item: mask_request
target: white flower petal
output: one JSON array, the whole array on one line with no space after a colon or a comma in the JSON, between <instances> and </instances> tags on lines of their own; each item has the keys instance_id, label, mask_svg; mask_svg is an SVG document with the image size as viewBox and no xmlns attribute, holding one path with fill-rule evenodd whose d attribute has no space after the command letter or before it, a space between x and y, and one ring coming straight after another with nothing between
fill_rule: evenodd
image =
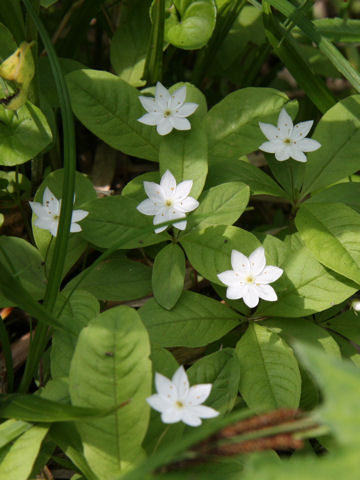
<instances>
[{"instance_id":1,"label":"white flower petal","mask_svg":"<svg viewBox=\"0 0 360 480\"><path fill-rule=\"evenodd\" d=\"M178 395L178 399L182 401L183 400L185 399L188 394L189 390L189 382L188 377L183 366L181 365L176 371L173 376L172 378L172 382L176 388Z\"/></svg>"},{"instance_id":2,"label":"white flower petal","mask_svg":"<svg viewBox=\"0 0 360 480\"><path fill-rule=\"evenodd\" d=\"M175 109L175 116L180 117L187 117L193 114L197 109L199 105L195 103L191 102L187 102L179 108Z\"/></svg>"},{"instance_id":3,"label":"white flower petal","mask_svg":"<svg viewBox=\"0 0 360 480\"><path fill-rule=\"evenodd\" d=\"M281 138L285 138L290 137L293 127L293 123L291 118L285 109L283 107L279 115L278 122L277 126L280 131Z\"/></svg>"},{"instance_id":4,"label":"white flower petal","mask_svg":"<svg viewBox=\"0 0 360 480\"><path fill-rule=\"evenodd\" d=\"M189 121L185 118L178 117L172 116L173 117L169 117L169 119L173 127L178 130L189 130L191 129L191 125Z\"/></svg>"},{"instance_id":5,"label":"white flower petal","mask_svg":"<svg viewBox=\"0 0 360 480\"><path fill-rule=\"evenodd\" d=\"M298 148L296 146L292 145L289 149L290 153L290 157L297 161L305 163L306 161L307 163L307 158L305 154Z\"/></svg>"},{"instance_id":6,"label":"white flower petal","mask_svg":"<svg viewBox=\"0 0 360 480\"><path fill-rule=\"evenodd\" d=\"M242 298L247 288L245 285L240 285L240 284L237 286L233 285L228 287L226 293L226 297L231 300L235 300L240 299Z\"/></svg>"},{"instance_id":7,"label":"white flower petal","mask_svg":"<svg viewBox=\"0 0 360 480\"><path fill-rule=\"evenodd\" d=\"M88 216L89 212L84 210L79 209L72 211L72 218L71 222L78 222L82 220L87 216Z\"/></svg>"},{"instance_id":8,"label":"white flower petal","mask_svg":"<svg viewBox=\"0 0 360 480\"><path fill-rule=\"evenodd\" d=\"M77 223L73 222L72 224L71 222L70 231L72 233L77 233L81 231L82 231L82 230L81 226Z\"/></svg>"},{"instance_id":9,"label":"white flower petal","mask_svg":"<svg viewBox=\"0 0 360 480\"><path fill-rule=\"evenodd\" d=\"M151 113L155 111L157 106L154 98L144 96L140 96L138 97L143 107L147 112Z\"/></svg>"},{"instance_id":10,"label":"white flower petal","mask_svg":"<svg viewBox=\"0 0 360 480\"><path fill-rule=\"evenodd\" d=\"M158 394L155 394L145 399L147 402L155 411L162 412L171 408L173 404L170 400Z\"/></svg>"},{"instance_id":11,"label":"white flower petal","mask_svg":"<svg viewBox=\"0 0 360 480\"><path fill-rule=\"evenodd\" d=\"M265 142L259 146L258 149L267 153L275 153L279 148L279 144L278 144L271 142Z\"/></svg>"},{"instance_id":12,"label":"white flower petal","mask_svg":"<svg viewBox=\"0 0 360 480\"><path fill-rule=\"evenodd\" d=\"M176 423L182 420L183 413L183 409L179 409L171 408L171 409L164 411L161 416L161 421L162 419L163 423L169 424Z\"/></svg>"},{"instance_id":13,"label":"white flower petal","mask_svg":"<svg viewBox=\"0 0 360 480\"><path fill-rule=\"evenodd\" d=\"M166 171L162 176L160 181L160 185L163 191L164 197L164 199L172 198L175 196L177 188L176 184L176 180L173 174L168 170L166 170Z\"/></svg>"},{"instance_id":14,"label":"white flower petal","mask_svg":"<svg viewBox=\"0 0 360 480\"><path fill-rule=\"evenodd\" d=\"M298 123L294 127L291 135L291 139L297 141L297 140L305 138L310 131L313 124L313 120L309 120L311 121L306 121Z\"/></svg>"},{"instance_id":15,"label":"white flower petal","mask_svg":"<svg viewBox=\"0 0 360 480\"><path fill-rule=\"evenodd\" d=\"M176 90L171 96L171 105L172 109L180 108L183 103L185 102L186 94L186 86L184 85Z\"/></svg>"},{"instance_id":16,"label":"white flower petal","mask_svg":"<svg viewBox=\"0 0 360 480\"><path fill-rule=\"evenodd\" d=\"M58 226L59 222L57 221L53 221L51 225L50 224L50 229L49 229L51 234L55 237L56 237L58 229Z\"/></svg>"},{"instance_id":17,"label":"white flower petal","mask_svg":"<svg viewBox=\"0 0 360 480\"><path fill-rule=\"evenodd\" d=\"M283 274L283 270L281 268L274 266L266 266L264 270L256 277L256 283L262 284L266 284L274 282Z\"/></svg>"},{"instance_id":18,"label":"white flower petal","mask_svg":"<svg viewBox=\"0 0 360 480\"><path fill-rule=\"evenodd\" d=\"M177 185L174 197L174 201L178 202L179 201L183 200L189 195L193 185L193 181L191 180L186 180L181 182Z\"/></svg>"},{"instance_id":19,"label":"white flower petal","mask_svg":"<svg viewBox=\"0 0 360 480\"><path fill-rule=\"evenodd\" d=\"M186 220L184 221L178 222L173 224L173 228L174 227L180 230L185 230L187 225L187 221Z\"/></svg>"},{"instance_id":20,"label":"white flower petal","mask_svg":"<svg viewBox=\"0 0 360 480\"><path fill-rule=\"evenodd\" d=\"M192 407L191 410L192 413L201 418L213 418L219 415L219 412L212 408L207 406L201 405L197 405L199 406Z\"/></svg>"},{"instance_id":21,"label":"white flower petal","mask_svg":"<svg viewBox=\"0 0 360 480\"><path fill-rule=\"evenodd\" d=\"M176 206L179 211L188 212L190 212L194 210L199 206L199 202L192 197L188 197L183 200L177 203Z\"/></svg>"},{"instance_id":22,"label":"white flower petal","mask_svg":"<svg viewBox=\"0 0 360 480\"><path fill-rule=\"evenodd\" d=\"M47 218L52 219L52 216L48 211L41 203L37 202L29 202L31 208L36 215L40 218Z\"/></svg>"},{"instance_id":23,"label":"white flower petal","mask_svg":"<svg viewBox=\"0 0 360 480\"><path fill-rule=\"evenodd\" d=\"M267 123L259 122L259 126L262 132L267 138L270 142L274 142L278 140L279 138L280 133L278 129L278 128L271 124Z\"/></svg>"},{"instance_id":24,"label":"white flower petal","mask_svg":"<svg viewBox=\"0 0 360 480\"><path fill-rule=\"evenodd\" d=\"M47 186L44 191L43 198L43 205L47 210L53 214L59 214L60 210L60 203L56 198L55 196Z\"/></svg>"},{"instance_id":25,"label":"white flower petal","mask_svg":"<svg viewBox=\"0 0 360 480\"><path fill-rule=\"evenodd\" d=\"M265 249L261 246L260 246L250 254L249 259L250 266L251 270L251 273L256 276L257 275L262 272L266 264L265 253Z\"/></svg>"},{"instance_id":26,"label":"white flower petal","mask_svg":"<svg viewBox=\"0 0 360 480\"><path fill-rule=\"evenodd\" d=\"M202 423L201 419L196 415L194 413L193 414L191 409L183 409L181 418L184 423L190 426L196 427L197 426L201 425Z\"/></svg>"},{"instance_id":27,"label":"white flower petal","mask_svg":"<svg viewBox=\"0 0 360 480\"><path fill-rule=\"evenodd\" d=\"M218 274L217 275L217 276L221 282L228 286L234 286L236 287L240 285L239 281L240 282L242 278L238 273L232 270L228 270Z\"/></svg>"},{"instance_id":28,"label":"white flower petal","mask_svg":"<svg viewBox=\"0 0 360 480\"><path fill-rule=\"evenodd\" d=\"M155 225L157 225L171 220L168 208L162 208L162 210L158 214L154 216L153 223ZM164 226L166 227L160 227L163 231L165 229L168 227Z\"/></svg>"},{"instance_id":29,"label":"white flower petal","mask_svg":"<svg viewBox=\"0 0 360 480\"><path fill-rule=\"evenodd\" d=\"M185 403L186 406L193 407L193 406L202 404L208 397L210 394L212 388L212 384L200 384L191 387L188 393Z\"/></svg>"},{"instance_id":30,"label":"white flower petal","mask_svg":"<svg viewBox=\"0 0 360 480\"><path fill-rule=\"evenodd\" d=\"M258 305L259 301L259 296L257 292L257 287L252 285L247 285L245 288L243 296L243 300L246 305L250 308L253 308Z\"/></svg>"},{"instance_id":31,"label":"white flower petal","mask_svg":"<svg viewBox=\"0 0 360 480\"><path fill-rule=\"evenodd\" d=\"M267 301L275 301L277 300L277 296L275 290L269 285L258 285L257 288L257 292L260 298L261 298Z\"/></svg>"},{"instance_id":32,"label":"white flower petal","mask_svg":"<svg viewBox=\"0 0 360 480\"><path fill-rule=\"evenodd\" d=\"M156 372L155 375L155 386L158 393L160 395L172 402L177 400L177 393L176 388L172 381L168 379L168 378L161 374Z\"/></svg>"},{"instance_id":33,"label":"white flower petal","mask_svg":"<svg viewBox=\"0 0 360 480\"><path fill-rule=\"evenodd\" d=\"M168 108L169 101L171 98L170 94L166 88L159 82L158 81L156 85L155 100L163 111L164 110Z\"/></svg>"},{"instance_id":34,"label":"white flower petal","mask_svg":"<svg viewBox=\"0 0 360 480\"><path fill-rule=\"evenodd\" d=\"M316 150L320 148L321 146L321 144L317 141L313 139L307 138L301 140L296 144L299 149L305 152L311 152Z\"/></svg>"},{"instance_id":35,"label":"white flower petal","mask_svg":"<svg viewBox=\"0 0 360 480\"><path fill-rule=\"evenodd\" d=\"M54 222L55 221L51 218L48 218L40 217L36 219L35 218L34 225L37 227L41 229L48 230L50 231L51 228Z\"/></svg>"},{"instance_id":36,"label":"white flower petal","mask_svg":"<svg viewBox=\"0 0 360 480\"><path fill-rule=\"evenodd\" d=\"M144 188L144 189L149 198L155 203L153 204L164 204L165 195L163 190L161 186L158 183L145 181L143 182Z\"/></svg>"},{"instance_id":37,"label":"white flower petal","mask_svg":"<svg viewBox=\"0 0 360 480\"><path fill-rule=\"evenodd\" d=\"M159 233L164 232L162 231L167 230L165 229L169 227L165 226L164 227L160 227L155 229L154 231L156 234Z\"/></svg>"},{"instance_id":38,"label":"white flower petal","mask_svg":"<svg viewBox=\"0 0 360 480\"><path fill-rule=\"evenodd\" d=\"M146 113L141 117L136 120L139 122L148 125L152 126L157 125L159 124L162 118L162 115L160 114Z\"/></svg>"},{"instance_id":39,"label":"white flower petal","mask_svg":"<svg viewBox=\"0 0 360 480\"><path fill-rule=\"evenodd\" d=\"M275 153L275 158L279 161L283 161L289 159L290 156L289 149L287 146L282 146L278 148L278 149Z\"/></svg>"},{"instance_id":40,"label":"white flower petal","mask_svg":"<svg viewBox=\"0 0 360 480\"><path fill-rule=\"evenodd\" d=\"M143 201L136 207L138 211L139 211L143 214L148 215L157 215L159 212L163 207L160 204L159 206L155 204L154 203L151 199L146 199Z\"/></svg>"},{"instance_id":41,"label":"white flower petal","mask_svg":"<svg viewBox=\"0 0 360 480\"><path fill-rule=\"evenodd\" d=\"M162 136L166 135L172 131L173 127L168 118L162 118L157 126L157 130L158 134Z\"/></svg>"},{"instance_id":42,"label":"white flower petal","mask_svg":"<svg viewBox=\"0 0 360 480\"><path fill-rule=\"evenodd\" d=\"M240 252L236 250L232 250L231 255L231 263L232 267L235 271L244 275L248 275L250 272L250 266L248 258L243 254Z\"/></svg>"}]
</instances>

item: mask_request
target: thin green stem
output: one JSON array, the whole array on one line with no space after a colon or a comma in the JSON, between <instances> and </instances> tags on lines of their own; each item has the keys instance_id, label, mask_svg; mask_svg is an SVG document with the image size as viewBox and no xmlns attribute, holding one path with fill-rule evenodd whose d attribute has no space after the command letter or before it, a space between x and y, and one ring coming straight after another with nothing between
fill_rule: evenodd
<instances>
[{"instance_id":1,"label":"thin green stem","mask_svg":"<svg viewBox=\"0 0 360 480\"><path fill-rule=\"evenodd\" d=\"M153 455L157 450L161 442L165 436L168 432L170 427L170 425L167 425L167 426L160 435L156 443L152 452Z\"/></svg>"},{"instance_id":2,"label":"thin green stem","mask_svg":"<svg viewBox=\"0 0 360 480\"><path fill-rule=\"evenodd\" d=\"M19 173L19 166L16 166L15 173L15 200L18 208L19 208L23 221L28 237L31 243L34 244L34 240L32 231L28 217L23 207L20 194Z\"/></svg>"},{"instance_id":3,"label":"thin green stem","mask_svg":"<svg viewBox=\"0 0 360 480\"><path fill-rule=\"evenodd\" d=\"M61 282L68 243L72 212L75 180L76 159L74 121L68 92L63 74L53 46L45 28L29 0L23 0L24 4L36 27L47 51L59 98L62 117L63 133L64 177L62 192L62 203L59 223L58 234L56 238L53 257L49 273L49 279L44 298L43 306L50 314L54 309ZM37 328L32 348L30 349L19 391L23 392L27 391L48 340L48 326L40 322Z\"/></svg>"},{"instance_id":4,"label":"thin green stem","mask_svg":"<svg viewBox=\"0 0 360 480\"><path fill-rule=\"evenodd\" d=\"M153 10L153 21L145 64L143 77L149 85L154 85L157 81L161 80L162 74L163 51L164 33L165 4L165 0L155 0Z\"/></svg>"}]
</instances>

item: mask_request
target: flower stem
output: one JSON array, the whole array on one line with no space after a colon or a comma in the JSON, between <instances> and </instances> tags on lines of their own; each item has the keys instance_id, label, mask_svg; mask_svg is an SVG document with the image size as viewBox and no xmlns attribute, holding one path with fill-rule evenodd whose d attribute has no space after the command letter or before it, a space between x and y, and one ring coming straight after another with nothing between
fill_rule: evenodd
<instances>
[{"instance_id":1,"label":"flower stem","mask_svg":"<svg viewBox=\"0 0 360 480\"><path fill-rule=\"evenodd\" d=\"M160 435L156 443L152 452L153 455L157 450L161 442L169 430L170 426L170 423L163 431Z\"/></svg>"}]
</instances>

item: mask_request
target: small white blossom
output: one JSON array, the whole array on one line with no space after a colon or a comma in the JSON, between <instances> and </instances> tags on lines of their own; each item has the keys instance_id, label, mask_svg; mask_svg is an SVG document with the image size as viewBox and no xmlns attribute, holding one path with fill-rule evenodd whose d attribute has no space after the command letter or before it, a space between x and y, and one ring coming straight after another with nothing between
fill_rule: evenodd
<instances>
[{"instance_id":1,"label":"small white blossom","mask_svg":"<svg viewBox=\"0 0 360 480\"><path fill-rule=\"evenodd\" d=\"M283 271L281 268L274 266L266 266L265 252L263 247L259 247L247 257L237 250L232 250L231 255L231 263L233 270L225 271L217 275L221 282L228 286L226 293L227 298L234 300L243 298L244 303L250 308L255 307L259 302L259 298L269 301L277 301L277 296L273 288L268 284L274 282L282 275Z\"/></svg>"},{"instance_id":2,"label":"small white blossom","mask_svg":"<svg viewBox=\"0 0 360 480\"><path fill-rule=\"evenodd\" d=\"M159 82L157 82L155 95L155 99L145 96L139 96L139 100L146 111L148 112L137 120L144 124L153 126L156 125L159 135L166 135L171 132L174 128L178 130L191 130L191 123L185 118L193 114L198 107L198 104L190 102L185 103L186 93L186 86L182 86L172 94Z\"/></svg>"},{"instance_id":3,"label":"small white blossom","mask_svg":"<svg viewBox=\"0 0 360 480\"><path fill-rule=\"evenodd\" d=\"M305 138L309 132L313 124L313 120L298 123L294 126L291 118L283 107L279 115L277 127L271 124L259 122L260 129L269 141L263 143L258 149L268 153L275 153L275 158L279 161L283 161L290 158L302 162L306 162L308 157L302 152L311 152L320 148L321 144L317 141L309 138Z\"/></svg>"},{"instance_id":4,"label":"small white blossom","mask_svg":"<svg viewBox=\"0 0 360 480\"><path fill-rule=\"evenodd\" d=\"M144 181L144 189L149 198L141 202L137 207L140 212L146 215L154 215L153 224L155 225L168 221L172 221L176 219L182 219L186 217L186 213L190 212L198 207L199 202L189 195L193 184L193 180L186 180L176 185L176 180L168 169L161 178L160 184ZM183 220L180 222L174 223L173 226L181 230L186 228L187 221ZM168 226L166 226L155 229L155 233L159 233L165 230Z\"/></svg>"},{"instance_id":5,"label":"small white blossom","mask_svg":"<svg viewBox=\"0 0 360 480\"><path fill-rule=\"evenodd\" d=\"M180 366L175 373L171 380L159 373L155 373L155 384L157 393L145 399L152 408L161 413L161 418L164 423L171 424L181 421L190 426L198 426L202 423L201 418L214 418L220 413L210 407L201 405L208 397L211 391L212 384L201 384L190 387L187 375L183 367L184 366Z\"/></svg>"},{"instance_id":6,"label":"small white blossom","mask_svg":"<svg viewBox=\"0 0 360 480\"><path fill-rule=\"evenodd\" d=\"M34 223L39 229L49 230L52 236L56 237L58 228L61 206L61 199L57 200L53 193L46 186L43 196L43 203L37 202L29 202L30 206L37 217ZM89 212L84 210L74 210L72 214L70 232L81 232L81 227L76 223L82 220L87 216Z\"/></svg>"},{"instance_id":7,"label":"small white blossom","mask_svg":"<svg viewBox=\"0 0 360 480\"><path fill-rule=\"evenodd\" d=\"M352 301L351 305L351 309L352 308L356 316L357 315L358 315L357 311L358 313L360 310L360 300L356 298Z\"/></svg>"}]
</instances>

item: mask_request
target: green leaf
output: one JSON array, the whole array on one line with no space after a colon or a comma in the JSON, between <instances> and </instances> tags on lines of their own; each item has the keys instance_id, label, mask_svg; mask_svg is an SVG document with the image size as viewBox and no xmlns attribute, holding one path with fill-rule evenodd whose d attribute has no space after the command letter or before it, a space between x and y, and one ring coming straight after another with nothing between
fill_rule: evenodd
<instances>
[{"instance_id":1,"label":"green leaf","mask_svg":"<svg viewBox=\"0 0 360 480\"><path fill-rule=\"evenodd\" d=\"M8 480L12 480L27 479L31 472L34 464L39 452L43 440L48 431L48 426L34 426L20 436L12 445L8 447L4 456L2 456L0 464L0 478Z\"/></svg>"},{"instance_id":2,"label":"green leaf","mask_svg":"<svg viewBox=\"0 0 360 480\"><path fill-rule=\"evenodd\" d=\"M359 28L360 28L360 19L340 18L321 18L313 21L313 23L319 32L330 40L336 42L343 42L348 43L359 42L360 40Z\"/></svg>"},{"instance_id":3,"label":"green leaf","mask_svg":"<svg viewBox=\"0 0 360 480\"><path fill-rule=\"evenodd\" d=\"M349 181L351 182L347 182L334 185L311 196L306 202L307 204L312 203L331 203L334 201L343 203L359 213L360 213L360 183Z\"/></svg>"},{"instance_id":4,"label":"green leaf","mask_svg":"<svg viewBox=\"0 0 360 480\"><path fill-rule=\"evenodd\" d=\"M135 87L143 86L146 83L142 79L151 25L149 15L149 3L142 0L133 1L123 5L119 25L111 41L110 55L111 63L116 74L126 82Z\"/></svg>"},{"instance_id":5,"label":"green leaf","mask_svg":"<svg viewBox=\"0 0 360 480\"><path fill-rule=\"evenodd\" d=\"M268 319L264 324L264 326L285 339L287 343L291 344L297 340L313 345L315 347L322 348L323 350L340 358L341 355L339 347L331 335L327 331L326 329L322 328L309 320L302 318L294 318L290 320L284 318Z\"/></svg>"},{"instance_id":6,"label":"green leaf","mask_svg":"<svg viewBox=\"0 0 360 480\"><path fill-rule=\"evenodd\" d=\"M167 9L165 20L165 40L175 46L182 49L189 50L198 49L202 47L208 42L215 27L216 17L216 6L214 0L174 0L173 5Z\"/></svg>"},{"instance_id":7,"label":"green leaf","mask_svg":"<svg viewBox=\"0 0 360 480\"><path fill-rule=\"evenodd\" d=\"M13 37L13 36L6 26L1 23L0 24L0 62L1 62L11 55L17 48L17 45Z\"/></svg>"},{"instance_id":8,"label":"green leaf","mask_svg":"<svg viewBox=\"0 0 360 480\"><path fill-rule=\"evenodd\" d=\"M83 230L82 237L99 247L108 248L118 244L118 248L125 249L143 247L161 242L169 238L167 233L158 234L146 232L151 222L150 218L140 213L136 208L139 203L134 199L128 196L115 196L98 199L90 203L85 204L84 208L91 212L81 223Z\"/></svg>"},{"instance_id":9,"label":"green leaf","mask_svg":"<svg viewBox=\"0 0 360 480\"><path fill-rule=\"evenodd\" d=\"M200 206L189 216L188 229L190 230L194 228L204 228L210 225L232 225L241 215L244 211L249 201L250 190L248 186L240 182L231 182L227 183L223 183L208 190L200 197Z\"/></svg>"},{"instance_id":10,"label":"green leaf","mask_svg":"<svg viewBox=\"0 0 360 480\"><path fill-rule=\"evenodd\" d=\"M30 429L32 426L30 423L24 422L20 420L10 419L5 421L0 424L0 449L9 443L14 440L26 431Z\"/></svg>"},{"instance_id":11,"label":"green leaf","mask_svg":"<svg viewBox=\"0 0 360 480\"><path fill-rule=\"evenodd\" d=\"M144 186L144 181L154 182L159 184L160 178L159 171L154 171L150 172L147 172L143 174L139 175L126 184L121 193L121 195L128 196L134 199L139 203L143 200L145 195Z\"/></svg>"},{"instance_id":12,"label":"green leaf","mask_svg":"<svg viewBox=\"0 0 360 480\"><path fill-rule=\"evenodd\" d=\"M0 263L8 269L14 277L15 277L34 299L38 300L43 298L47 282L44 271L43 264L43 258L39 251L28 242L19 237L14 237L0 236ZM13 299L8 298L1 284L5 281L5 287L8 281L4 277L0 281L0 306L14 306Z\"/></svg>"},{"instance_id":13,"label":"green leaf","mask_svg":"<svg viewBox=\"0 0 360 480\"><path fill-rule=\"evenodd\" d=\"M202 230L191 232L181 237L181 243L184 248L188 258L193 267L203 276L209 280L219 285L223 286L222 282L218 279L217 274L230 269L231 265L230 259L232 250L235 249L239 250L247 256L259 246L260 244L254 235L237 227L218 225L208 227Z\"/></svg>"},{"instance_id":14,"label":"green leaf","mask_svg":"<svg viewBox=\"0 0 360 480\"><path fill-rule=\"evenodd\" d=\"M213 186L232 181L239 181L248 185L252 195L261 195L259 194L271 195L281 197L287 197L286 193L270 176L265 173L258 167L244 161L234 159L233 161L225 163L220 157L209 164L209 170L207 180L207 186Z\"/></svg>"},{"instance_id":15,"label":"green leaf","mask_svg":"<svg viewBox=\"0 0 360 480\"><path fill-rule=\"evenodd\" d=\"M184 180L193 180L193 185L190 193L192 197L198 198L204 186L207 173L207 139L206 132L203 125L203 121L197 117L195 111L195 115L190 118L191 130L184 132L176 132L170 135L164 136L160 144L159 159L161 176L166 170L170 170L175 177L178 183Z\"/></svg>"},{"instance_id":16,"label":"green leaf","mask_svg":"<svg viewBox=\"0 0 360 480\"><path fill-rule=\"evenodd\" d=\"M251 322L246 332L236 345L236 349L240 362L240 392L249 407L257 411L265 411L283 407L298 408L301 390L301 379L298 365L292 350L279 336L266 328Z\"/></svg>"},{"instance_id":17,"label":"green leaf","mask_svg":"<svg viewBox=\"0 0 360 480\"><path fill-rule=\"evenodd\" d=\"M109 257L93 269L86 269L81 273L72 279L66 288L68 292L81 280L80 288L89 292L100 300L107 301L126 301L141 298L151 293L151 268L148 266L137 261L128 260L124 255L118 253Z\"/></svg>"},{"instance_id":18,"label":"green leaf","mask_svg":"<svg viewBox=\"0 0 360 480\"><path fill-rule=\"evenodd\" d=\"M231 411L235 404L238 394L240 375L240 367L238 359L234 349L226 348L206 356L195 362L188 371L189 380L191 385L196 384L211 383L212 387L210 395L206 402L206 404L212 407L221 413Z\"/></svg>"},{"instance_id":19,"label":"green leaf","mask_svg":"<svg viewBox=\"0 0 360 480\"><path fill-rule=\"evenodd\" d=\"M76 290L71 297L69 301L62 310L66 297L61 295L56 306L56 311L62 314L57 313L59 320L64 327L64 331L55 331L53 335L51 353L50 351L51 365L51 373L53 378L64 377L68 377L70 369L70 365L77 341L79 335L82 329L88 324L90 320L98 315L100 310L99 303L94 296L87 292L80 290Z\"/></svg>"},{"instance_id":20,"label":"green leaf","mask_svg":"<svg viewBox=\"0 0 360 480\"><path fill-rule=\"evenodd\" d=\"M185 291L178 301L174 308L170 311L163 308L153 299L149 300L139 311L140 316L148 331L152 342L164 347L179 346L195 347L206 345L220 338L235 327L238 323L238 315L227 307L215 300L193 292Z\"/></svg>"},{"instance_id":21,"label":"green leaf","mask_svg":"<svg viewBox=\"0 0 360 480\"><path fill-rule=\"evenodd\" d=\"M329 319L325 322L326 327L330 327L330 329L340 334L355 343L360 345L360 330L359 328L360 324L360 320L358 316L352 311L347 311L347 312Z\"/></svg>"},{"instance_id":22,"label":"green leaf","mask_svg":"<svg viewBox=\"0 0 360 480\"><path fill-rule=\"evenodd\" d=\"M49 231L36 227L34 223L36 216L34 213L32 217L33 233L35 242L39 250L46 261L46 268L48 272L53 259L55 243L52 236ZM96 193L91 183L84 174L76 172L75 177L75 200L73 209L83 209L84 203L96 198ZM64 169L59 169L47 175L45 179L37 190L34 201L42 203L44 190L47 186L57 199L61 200L62 192L62 187L64 180ZM86 249L87 244L79 234L70 234L68 246L65 259L64 274L70 269Z\"/></svg>"},{"instance_id":23,"label":"green leaf","mask_svg":"<svg viewBox=\"0 0 360 480\"><path fill-rule=\"evenodd\" d=\"M347 361L341 360L312 347L309 345L300 343L296 346L296 350L302 362L310 371L321 388L325 398L322 405L318 410L313 412L313 418L324 424L329 426L339 442L344 445L358 448L360 443L358 434L360 426L360 423L356 414L358 407L358 400L360 392L360 376L359 369Z\"/></svg>"},{"instance_id":24,"label":"green leaf","mask_svg":"<svg viewBox=\"0 0 360 480\"><path fill-rule=\"evenodd\" d=\"M44 115L39 108L28 101L28 102L16 111L8 110L1 105L0 110L0 165L11 166L22 164L33 158L48 146L52 140L52 136L50 128Z\"/></svg>"},{"instance_id":25,"label":"green leaf","mask_svg":"<svg viewBox=\"0 0 360 480\"><path fill-rule=\"evenodd\" d=\"M268 236L263 243L269 258L269 263L283 268L284 272L276 284L272 284L278 296L278 302L261 302L256 313L260 315L291 317L299 317L327 309L343 301L356 292L357 286L334 272L329 271L323 267L301 241L299 234L290 236L287 245L274 237Z\"/></svg>"},{"instance_id":26,"label":"green leaf","mask_svg":"<svg viewBox=\"0 0 360 480\"><path fill-rule=\"evenodd\" d=\"M158 252L155 258L152 275L152 281L153 293L156 300L161 306L168 310L171 310L177 302L183 290L185 273L185 257L182 249L176 244L171 243Z\"/></svg>"},{"instance_id":27,"label":"green leaf","mask_svg":"<svg viewBox=\"0 0 360 480\"><path fill-rule=\"evenodd\" d=\"M5 394L0 397L0 416L4 418L16 418L25 421L46 423L53 422L80 421L87 420L96 416L108 416L119 404L115 403L107 408L103 406L96 408L90 408L67 405L40 397L32 394Z\"/></svg>"},{"instance_id":28,"label":"green leaf","mask_svg":"<svg viewBox=\"0 0 360 480\"><path fill-rule=\"evenodd\" d=\"M360 139L360 95L353 95L342 100L329 110L325 114L317 125L313 138L320 142L322 147L316 151L311 153L311 162L309 161L306 166L302 196L305 197L308 193L327 186L332 183L354 173L358 170L357 153L357 149Z\"/></svg>"},{"instance_id":29,"label":"green leaf","mask_svg":"<svg viewBox=\"0 0 360 480\"><path fill-rule=\"evenodd\" d=\"M360 245L358 241L360 233L360 215L350 208L343 204L339 203L329 203L327 204L304 204L299 210L295 220L296 225L305 244L313 253L319 262L345 277L350 279L359 284L360 282Z\"/></svg>"},{"instance_id":30,"label":"green leaf","mask_svg":"<svg viewBox=\"0 0 360 480\"><path fill-rule=\"evenodd\" d=\"M136 311L124 306L119 306L106 311L91 321L87 327L82 330L77 344L70 371L70 394L73 403L80 406L96 408L103 408L129 401L129 403L102 420L95 420L77 425L84 447L84 454L91 468L103 480L110 480L129 468L142 457L141 445L147 429L150 409L145 400L151 393L151 363L149 359L150 349L147 333Z\"/></svg>"},{"instance_id":31,"label":"green leaf","mask_svg":"<svg viewBox=\"0 0 360 480\"><path fill-rule=\"evenodd\" d=\"M270 123L274 123L281 109L289 101L287 96L283 93L277 90L269 88L251 87L238 90L229 94L212 108L206 116L206 122L208 135L210 163L217 159L222 159L223 163L236 161L241 156L250 153L257 149L264 141L264 136L261 131L258 124L259 121ZM287 107L290 111L291 102Z\"/></svg>"},{"instance_id":32,"label":"green leaf","mask_svg":"<svg viewBox=\"0 0 360 480\"><path fill-rule=\"evenodd\" d=\"M158 161L158 154L159 136L154 128L136 121L145 113L138 98L137 90L116 76L104 71L88 70L78 70L67 75L67 82L70 93L72 106L75 114L84 125L97 136L111 146L129 155L154 161Z\"/></svg>"}]
</instances>

